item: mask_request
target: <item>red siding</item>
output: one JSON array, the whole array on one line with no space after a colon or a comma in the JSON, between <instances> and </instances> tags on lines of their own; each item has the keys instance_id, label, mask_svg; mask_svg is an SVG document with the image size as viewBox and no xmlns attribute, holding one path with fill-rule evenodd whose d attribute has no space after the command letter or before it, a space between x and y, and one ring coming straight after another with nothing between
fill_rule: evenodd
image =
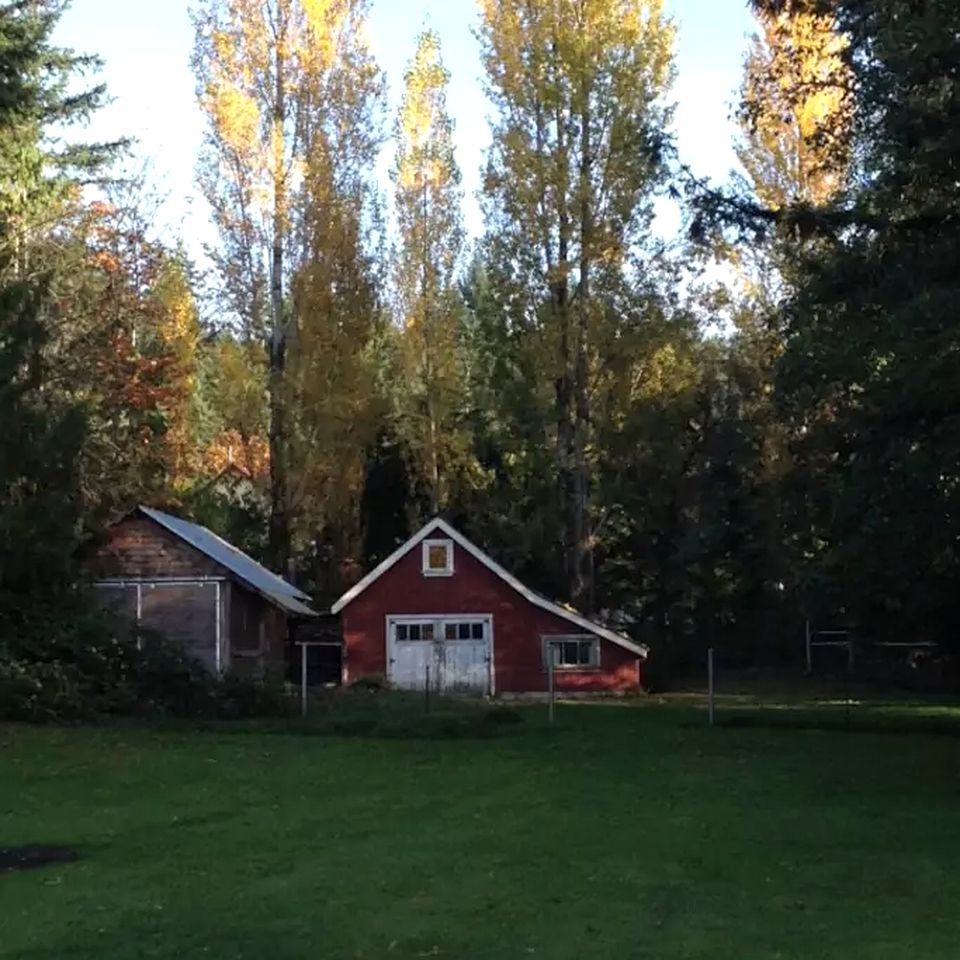
<instances>
[{"instance_id":1,"label":"red siding","mask_svg":"<svg viewBox=\"0 0 960 960\"><path fill-rule=\"evenodd\" d=\"M391 615L493 614L494 684L496 693L547 691L547 677L543 667L541 636L583 633L579 627L529 602L470 554L455 544L454 575L447 577L423 577L421 570L421 550L416 546L342 609L341 620L345 656L344 679L348 684L370 674L386 675L386 616ZM558 671L555 676L556 689L567 692L580 691L609 692L635 690L640 686L642 665L635 654L601 637L601 669L586 671Z\"/></svg>"}]
</instances>

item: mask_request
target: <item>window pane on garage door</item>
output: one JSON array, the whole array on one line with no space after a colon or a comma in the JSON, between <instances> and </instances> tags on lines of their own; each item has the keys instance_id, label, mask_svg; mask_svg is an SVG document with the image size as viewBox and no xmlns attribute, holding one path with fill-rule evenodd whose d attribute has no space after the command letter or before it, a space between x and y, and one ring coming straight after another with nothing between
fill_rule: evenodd
<instances>
[{"instance_id":1,"label":"window pane on garage door","mask_svg":"<svg viewBox=\"0 0 960 960\"><path fill-rule=\"evenodd\" d=\"M217 668L216 645L216 605L217 593L216 584L144 585L142 589L141 628L145 631L156 631L171 641L182 646L188 655L201 661L213 672Z\"/></svg>"}]
</instances>

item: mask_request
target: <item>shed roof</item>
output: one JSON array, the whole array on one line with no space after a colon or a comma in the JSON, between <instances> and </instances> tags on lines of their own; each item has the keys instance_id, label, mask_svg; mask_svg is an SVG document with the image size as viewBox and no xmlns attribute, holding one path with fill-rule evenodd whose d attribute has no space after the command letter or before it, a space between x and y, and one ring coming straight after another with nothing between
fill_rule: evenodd
<instances>
[{"instance_id":1,"label":"shed roof","mask_svg":"<svg viewBox=\"0 0 960 960\"><path fill-rule=\"evenodd\" d=\"M431 520L349 590L342 595L330 609L335 615L386 572L430 533L440 531L455 542L532 604L585 630L609 641L643 658L647 657L649 651L646 645L636 643L629 638L584 616L572 608L547 599L522 583L442 518L437 517Z\"/></svg>"},{"instance_id":2,"label":"shed roof","mask_svg":"<svg viewBox=\"0 0 960 960\"><path fill-rule=\"evenodd\" d=\"M205 527L150 507L140 506L139 511L214 561L227 569L250 588L292 615L312 617L319 615L308 604L311 598L305 593L269 570L240 550Z\"/></svg>"}]
</instances>

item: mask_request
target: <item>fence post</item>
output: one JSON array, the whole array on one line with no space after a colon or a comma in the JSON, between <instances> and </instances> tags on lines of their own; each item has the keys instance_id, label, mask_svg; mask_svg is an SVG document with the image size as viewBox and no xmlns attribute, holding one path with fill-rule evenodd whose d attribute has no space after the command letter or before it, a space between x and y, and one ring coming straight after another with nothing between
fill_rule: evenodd
<instances>
[{"instance_id":1,"label":"fence post","mask_svg":"<svg viewBox=\"0 0 960 960\"><path fill-rule=\"evenodd\" d=\"M806 675L812 675L812 663L811 628L809 618L805 619L805 645L806 667Z\"/></svg>"},{"instance_id":2,"label":"fence post","mask_svg":"<svg viewBox=\"0 0 960 960\"><path fill-rule=\"evenodd\" d=\"M301 714L304 719L307 715L308 710L307 701L307 678L308 668L307 645L301 642Z\"/></svg>"},{"instance_id":3,"label":"fence post","mask_svg":"<svg viewBox=\"0 0 960 960\"><path fill-rule=\"evenodd\" d=\"M548 711L549 723L553 725L555 714L555 696L554 671L556 651L556 647L552 644L548 642L548 687L549 707Z\"/></svg>"},{"instance_id":4,"label":"fence post","mask_svg":"<svg viewBox=\"0 0 960 960\"><path fill-rule=\"evenodd\" d=\"M714 648L710 647L707 652L708 684L708 722L710 727L714 727L715 715L715 704L714 699L715 695L714 668Z\"/></svg>"},{"instance_id":5,"label":"fence post","mask_svg":"<svg viewBox=\"0 0 960 960\"><path fill-rule=\"evenodd\" d=\"M425 713L430 714L430 666L429 662L425 666L425 684L424 688L425 694Z\"/></svg>"}]
</instances>

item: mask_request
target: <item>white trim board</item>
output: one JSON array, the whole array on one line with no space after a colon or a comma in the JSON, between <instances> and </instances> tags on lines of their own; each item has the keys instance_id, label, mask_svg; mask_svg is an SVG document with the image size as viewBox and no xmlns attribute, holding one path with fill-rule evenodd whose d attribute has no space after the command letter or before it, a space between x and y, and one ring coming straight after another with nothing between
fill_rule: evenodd
<instances>
[{"instance_id":1,"label":"white trim board","mask_svg":"<svg viewBox=\"0 0 960 960\"><path fill-rule=\"evenodd\" d=\"M649 652L647 647L588 619L578 612L546 599L528 588L480 549L441 518L434 518L425 525L337 600L331 608L331 614L337 614L406 555L431 532L439 530L506 583L530 603L587 631L611 642L645 659Z\"/></svg>"}]
</instances>

